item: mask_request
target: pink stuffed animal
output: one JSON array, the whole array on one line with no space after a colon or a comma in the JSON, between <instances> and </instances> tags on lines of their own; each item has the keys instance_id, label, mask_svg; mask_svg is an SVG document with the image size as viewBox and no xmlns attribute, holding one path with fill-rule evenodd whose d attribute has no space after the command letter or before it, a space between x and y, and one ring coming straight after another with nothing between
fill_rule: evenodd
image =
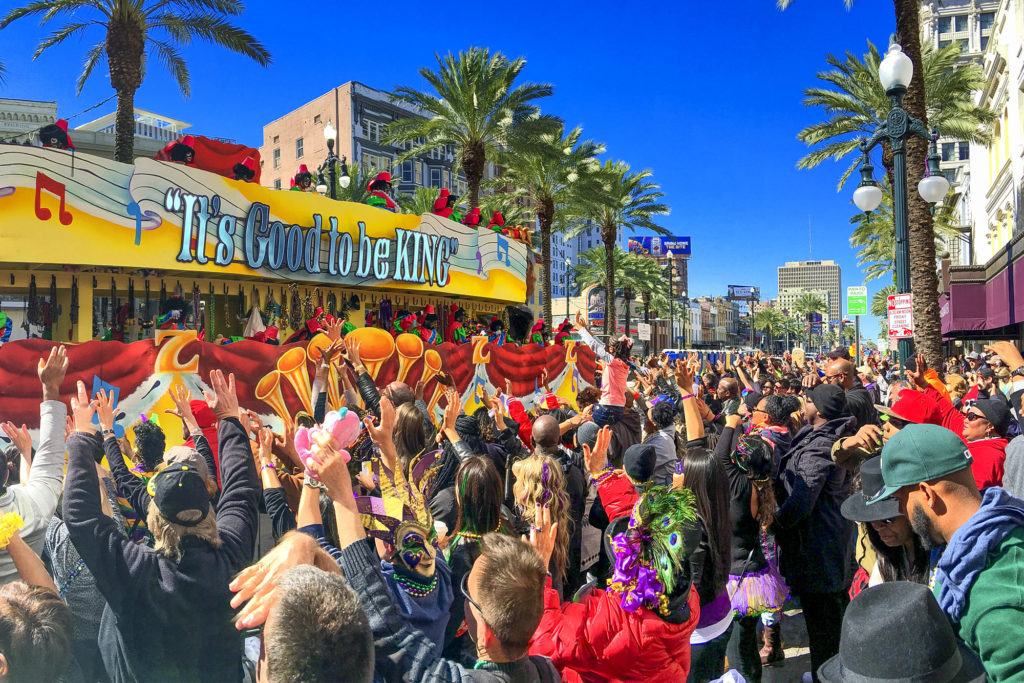
<instances>
[{"instance_id":1,"label":"pink stuffed animal","mask_svg":"<svg viewBox=\"0 0 1024 683\"><path fill-rule=\"evenodd\" d=\"M309 428L301 427L297 430L294 439L295 448L301 460L306 466L306 475L317 479L309 469L310 460L319 464L320 460L312 449L317 443L317 437L322 434L330 437L332 446L339 450L345 463L349 462L351 456L345 449L354 443L359 434L362 427L357 415L343 407L337 411L332 411L327 414L322 426Z\"/></svg>"}]
</instances>

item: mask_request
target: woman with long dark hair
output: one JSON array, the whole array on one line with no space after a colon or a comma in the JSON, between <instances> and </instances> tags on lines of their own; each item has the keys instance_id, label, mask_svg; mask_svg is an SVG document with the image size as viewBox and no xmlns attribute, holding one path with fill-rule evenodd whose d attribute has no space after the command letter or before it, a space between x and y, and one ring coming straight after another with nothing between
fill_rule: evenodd
<instances>
[{"instance_id":1,"label":"woman with long dark hair","mask_svg":"<svg viewBox=\"0 0 1024 683\"><path fill-rule=\"evenodd\" d=\"M766 531L773 521L776 505L772 475L774 471L773 444L758 432L741 437L731 454L726 445L730 439L720 440L715 453L726 472L729 480L730 505L729 512L732 533L730 574L727 588L738 628L734 628L727 650L730 665L739 670L747 681L759 683L762 666L757 640L757 627L761 615L780 609L790 593L778 571L766 556L762 543ZM728 416L726 431L737 428L738 416Z\"/></svg>"},{"instance_id":2,"label":"woman with long dark hair","mask_svg":"<svg viewBox=\"0 0 1024 683\"><path fill-rule=\"evenodd\" d=\"M412 403L406 403L399 406L396 410L396 418L394 436L394 442L399 462L403 465L403 471L407 477L410 460L425 452L427 445L427 438L424 432L422 412Z\"/></svg>"},{"instance_id":3,"label":"woman with long dark hair","mask_svg":"<svg viewBox=\"0 0 1024 683\"><path fill-rule=\"evenodd\" d=\"M876 563L871 573L869 586L890 581L928 582L929 555L914 532L908 519L900 513L897 500L884 500L869 506L867 502L875 497L882 489L884 485L881 474L881 457L877 456L862 462L860 473L861 489L853 493L841 506L842 515L849 520L862 523L876 556Z\"/></svg>"},{"instance_id":4,"label":"woman with long dark hair","mask_svg":"<svg viewBox=\"0 0 1024 683\"><path fill-rule=\"evenodd\" d=\"M693 584L699 595L701 613L696 629L691 636L691 667L687 681L695 683L717 679L723 674L726 649L729 640L733 618L729 596L726 590L730 567L731 532L729 521L728 481L725 471L712 452L703 448L692 448L687 451L683 464L682 485L694 494L696 511L701 529L701 541L690 557L690 566Z\"/></svg>"},{"instance_id":5,"label":"woman with long dark hair","mask_svg":"<svg viewBox=\"0 0 1024 683\"><path fill-rule=\"evenodd\" d=\"M452 572L453 585L462 585L463 576L468 574L481 552L481 540L486 533L496 532L513 534L514 525L508 520L502 509L503 493L503 481L490 458L480 455L474 455L461 462L455 474L455 499L457 507L457 521L452 538L445 552ZM460 591L456 591L444 640L444 657L476 663L476 651L468 634L456 637L464 618L464 596Z\"/></svg>"}]
</instances>

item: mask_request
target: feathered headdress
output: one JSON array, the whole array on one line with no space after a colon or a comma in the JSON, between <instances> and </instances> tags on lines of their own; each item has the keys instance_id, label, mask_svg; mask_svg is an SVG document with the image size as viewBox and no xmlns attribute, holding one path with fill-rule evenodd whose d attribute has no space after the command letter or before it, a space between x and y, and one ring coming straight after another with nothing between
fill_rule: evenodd
<instances>
[{"instance_id":1,"label":"feathered headdress","mask_svg":"<svg viewBox=\"0 0 1024 683\"><path fill-rule=\"evenodd\" d=\"M403 524L413 522L422 525L428 537L434 530L428 502L434 477L439 469L440 449L414 457L410 462L409 468L410 474L407 480L400 464L393 474L378 459L373 461L374 473L377 477L381 492L381 497L362 496L356 498L357 506L362 516L362 524L369 534L392 545L396 545L396 533Z\"/></svg>"},{"instance_id":2,"label":"feathered headdress","mask_svg":"<svg viewBox=\"0 0 1024 683\"><path fill-rule=\"evenodd\" d=\"M656 486L643 493L635 505L626 531L613 537L611 542L615 557L615 569L608 589L621 595L621 607L631 613L642 607L659 611L663 616L669 613L669 599L680 585L680 580L688 576L686 560L699 540L699 532L694 495L689 489L672 489Z\"/></svg>"}]
</instances>

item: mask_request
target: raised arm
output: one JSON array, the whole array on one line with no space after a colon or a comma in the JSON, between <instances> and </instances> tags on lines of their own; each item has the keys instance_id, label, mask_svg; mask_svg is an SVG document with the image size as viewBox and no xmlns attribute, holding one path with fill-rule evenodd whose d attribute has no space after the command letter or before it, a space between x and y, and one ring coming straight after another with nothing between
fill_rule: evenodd
<instances>
[{"instance_id":1,"label":"raised arm","mask_svg":"<svg viewBox=\"0 0 1024 683\"><path fill-rule=\"evenodd\" d=\"M99 437L91 420L97 404L90 402L83 382L78 381L77 396L72 397L72 409L75 420L75 430L67 440L69 457L63 503L63 517L71 541L95 579L98 588L116 614L121 612L127 600L131 600L137 579L135 574L148 564L156 562L156 555L126 539L114 520L103 514L95 457L100 451Z\"/></svg>"},{"instance_id":2,"label":"raised arm","mask_svg":"<svg viewBox=\"0 0 1024 683\"><path fill-rule=\"evenodd\" d=\"M218 437L223 489L218 502L217 517L218 530L225 550L232 556L232 565L239 570L248 563L254 548L257 525L259 486L248 436L238 417L239 411L233 374L226 378L219 369L210 372L210 382L213 392L205 392L206 401L219 420Z\"/></svg>"},{"instance_id":3,"label":"raised arm","mask_svg":"<svg viewBox=\"0 0 1024 683\"><path fill-rule=\"evenodd\" d=\"M704 425L699 413L693 385L694 375L697 370L697 362L694 358L687 361L677 360L675 373L677 385L682 393L681 399L688 443L689 442L697 441L704 438Z\"/></svg>"},{"instance_id":4,"label":"raised arm","mask_svg":"<svg viewBox=\"0 0 1024 683\"><path fill-rule=\"evenodd\" d=\"M55 510L64 480L64 431L67 408L60 400L59 388L66 374L68 363L65 347L59 346L52 348L48 357L39 361L37 372L42 385L43 401L40 407L40 444L26 483L21 488L16 502L25 524L20 533L33 544L33 537L39 536L39 548L42 543L41 533L45 530Z\"/></svg>"}]
</instances>

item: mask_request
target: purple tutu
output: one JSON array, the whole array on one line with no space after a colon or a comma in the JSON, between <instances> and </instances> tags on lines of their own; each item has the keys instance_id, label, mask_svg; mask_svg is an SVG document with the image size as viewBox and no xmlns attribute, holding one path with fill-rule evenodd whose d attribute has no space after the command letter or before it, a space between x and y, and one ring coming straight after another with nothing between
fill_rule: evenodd
<instances>
[{"instance_id":1,"label":"purple tutu","mask_svg":"<svg viewBox=\"0 0 1024 683\"><path fill-rule=\"evenodd\" d=\"M769 562L765 568L757 572L747 573L742 576L730 575L726 590L731 597L731 604L735 615L739 617L758 616L764 613L773 612L781 608L790 595L790 591L783 578L773 564Z\"/></svg>"}]
</instances>

